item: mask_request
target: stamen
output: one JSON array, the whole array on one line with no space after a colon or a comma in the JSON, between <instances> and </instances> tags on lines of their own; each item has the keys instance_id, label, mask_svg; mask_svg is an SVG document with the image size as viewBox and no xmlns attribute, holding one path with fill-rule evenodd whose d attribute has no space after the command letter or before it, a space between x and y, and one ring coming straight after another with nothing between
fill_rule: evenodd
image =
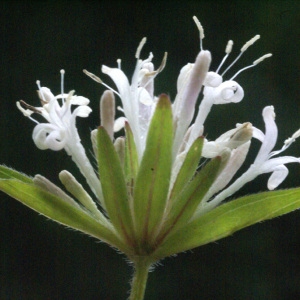
<instances>
[{"instance_id":1,"label":"stamen","mask_svg":"<svg viewBox=\"0 0 300 300\"><path fill-rule=\"evenodd\" d=\"M244 52L259 39L260 39L260 35L257 35L255 36L247 42L246 42L242 48L241 47L241 52Z\"/></svg>"},{"instance_id":2,"label":"stamen","mask_svg":"<svg viewBox=\"0 0 300 300\"><path fill-rule=\"evenodd\" d=\"M166 64L167 58L167 54L169 53L165 52L164 55L164 56L160 65L158 69L154 71L146 73L145 76L149 77L148 78L148 80L143 86L145 89L146 87L149 83L153 79L163 70Z\"/></svg>"},{"instance_id":3,"label":"stamen","mask_svg":"<svg viewBox=\"0 0 300 300\"><path fill-rule=\"evenodd\" d=\"M199 31L200 45L200 50L203 50L202 44L202 40L203 40L205 36L204 35L204 30L200 22L196 16L193 16L193 19Z\"/></svg>"},{"instance_id":4,"label":"stamen","mask_svg":"<svg viewBox=\"0 0 300 300\"><path fill-rule=\"evenodd\" d=\"M244 52L260 38L260 35L257 35L255 36L247 42L245 43L241 49L241 51L239 55L237 57L221 75L223 77L228 70L237 62Z\"/></svg>"},{"instance_id":5,"label":"stamen","mask_svg":"<svg viewBox=\"0 0 300 300\"><path fill-rule=\"evenodd\" d=\"M273 151L269 154L269 158L270 158L284 151L291 146L291 144L295 142L298 137L300 137L300 129L298 129L292 136L284 141L284 145L283 146L280 150L274 151Z\"/></svg>"},{"instance_id":6,"label":"stamen","mask_svg":"<svg viewBox=\"0 0 300 300\"><path fill-rule=\"evenodd\" d=\"M37 124L39 124L39 122L32 118L31 115L31 114L36 113L42 113L39 110L32 106L27 104L25 101L21 100L19 101L17 101L16 104L18 108L23 114L24 116L29 118L31 120ZM25 109L21 106L23 105L25 108Z\"/></svg>"},{"instance_id":7,"label":"stamen","mask_svg":"<svg viewBox=\"0 0 300 300\"><path fill-rule=\"evenodd\" d=\"M236 77L242 72L246 70L255 66L253 63L252 65L250 65L246 67L245 67L240 70L231 78L229 79L232 80Z\"/></svg>"},{"instance_id":8,"label":"stamen","mask_svg":"<svg viewBox=\"0 0 300 300\"><path fill-rule=\"evenodd\" d=\"M217 74L224 63L231 52L232 50L233 45L233 41L231 40L229 40L225 49L225 53L226 53L225 57L224 57L216 71Z\"/></svg>"},{"instance_id":9,"label":"stamen","mask_svg":"<svg viewBox=\"0 0 300 300\"><path fill-rule=\"evenodd\" d=\"M272 56L272 54L270 53L268 54L266 54L261 57L253 62L253 65L256 65L263 61L265 59Z\"/></svg>"},{"instance_id":10,"label":"stamen","mask_svg":"<svg viewBox=\"0 0 300 300\"><path fill-rule=\"evenodd\" d=\"M65 70L61 69L60 71L61 77L61 92L62 100L62 104L64 104L64 99L65 101L64 96L64 78Z\"/></svg>"},{"instance_id":11,"label":"stamen","mask_svg":"<svg viewBox=\"0 0 300 300\"><path fill-rule=\"evenodd\" d=\"M97 82L101 84L104 82L98 77L92 73L87 71L88 70L84 69L83 72L92 79Z\"/></svg>"},{"instance_id":12,"label":"stamen","mask_svg":"<svg viewBox=\"0 0 300 300\"><path fill-rule=\"evenodd\" d=\"M47 102L41 88L40 81L38 80L37 79L36 83L38 87L39 91L43 101L45 102L43 103L47 103Z\"/></svg>"},{"instance_id":13,"label":"stamen","mask_svg":"<svg viewBox=\"0 0 300 300\"><path fill-rule=\"evenodd\" d=\"M121 59L117 59L118 68L121 69Z\"/></svg>"},{"instance_id":14,"label":"stamen","mask_svg":"<svg viewBox=\"0 0 300 300\"><path fill-rule=\"evenodd\" d=\"M288 146L287 147L294 142L295 142L295 141L299 136L300 138L300 129L299 129L292 135L293 136L285 140L284 145Z\"/></svg>"},{"instance_id":15,"label":"stamen","mask_svg":"<svg viewBox=\"0 0 300 300\"><path fill-rule=\"evenodd\" d=\"M164 68L166 64L167 58L168 53L166 52L165 51L164 56L161 63L159 67L155 72L157 73L155 74L159 74Z\"/></svg>"},{"instance_id":16,"label":"stamen","mask_svg":"<svg viewBox=\"0 0 300 300\"><path fill-rule=\"evenodd\" d=\"M146 78L146 79L142 86L143 86L143 88L147 89L147 87L160 72L165 68L167 60L168 52L165 52L165 53L160 65L157 70L151 71L151 72L149 71L142 76ZM142 91L141 89L140 94ZM152 94L153 92L149 93Z\"/></svg>"},{"instance_id":17,"label":"stamen","mask_svg":"<svg viewBox=\"0 0 300 300\"><path fill-rule=\"evenodd\" d=\"M272 56L272 54L270 53L268 54L266 54L261 57L253 62L253 64L243 68L236 73L230 80L232 80L238 75L242 72L246 70L255 66L261 62L265 59Z\"/></svg>"},{"instance_id":18,"label":"stamen","mask_svg":"<svg viewBox=\"0 0 300 300\"><path fill-rule=\"evenodd\" d=\"M26 103L25 101L21 100L18 102L16 103L20 103L24 108L25 106L25 109L28 109L34 113L42 114L41 113L41 111L35 107L32 106Z\"/></svg>"},{"instance_id":19,"label":"stamen","mask_svg":"<svg viewBox=\"0 0 300 300\"><path fill-rule=\"evenodd\" d=\"M135 58L139 59L140 57L140 53L142 49L145 44L147 39L146 38L145 36L141 41L137 49L135 56Z\"/></svg>"},{"instance_id":20,"label":"stamen","mask_svg":"<svg viewBox=\"0 0 300 300\"><path fill-rule=\"evenodd\" d=\"M123 112L124 114L124 110L121 106L117 106L117 110Z\"/></svg>"},{"instance_id":21,"label":"stamen","mask_svg":"<svg viewBox=\"0 0 300 300\"><path fill-rule=\"evenodd\" d=\"M99 83L106 87L110 90L114 92L114 93L120 97L120 94L115 90L106 84L98 77L92 73L88 71L85 69L82 71L88 76L98 83Z\"/></svg>"}]
</instances>

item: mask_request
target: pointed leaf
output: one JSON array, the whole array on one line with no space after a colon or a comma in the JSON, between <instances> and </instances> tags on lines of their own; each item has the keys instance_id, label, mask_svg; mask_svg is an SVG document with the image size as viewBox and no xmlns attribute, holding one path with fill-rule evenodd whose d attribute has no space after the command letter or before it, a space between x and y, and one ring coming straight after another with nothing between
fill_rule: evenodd
<instances>
[{"instance_id":1,"label":"pointed leaf","mask_svg":"<svg viewBox=\"0 0 300 300\"><path fill-rule=\"evenodd\" d=\"M124 170L126 183L128 191L130 195L133 195L133 189L138 169L138 155L135 143L133 133L127 121L125 124L126 141L125 139L125 159Z\"/></svg>"},{"instance_id":2,"label":"pointed leaf","mask_svg":"<svg viewBox=\"0 0 300 300\"><path fill-rule=\"evenodd\" d=\"M129 204L126 185L123 170L121 166L120 160L113 144L109 136L104 128L100 126L98 129L98 156L99 174L103 192L105 205L108 215L116 229L122 237L130 243L134 243L133 238L133 224Z\"/></svg>"},{"instance_id":3,"label":"pointed leaf","mask_svg":"<svg viewBox=\"0 0 300 300\"><path fill-rule=\"evenodd\" d=\"M243 197L220 206L194 220L167 238L164 242L152 256L158 259L212 242L230 235L236 231L262 221L276 217L293 211L300 208L300 187L295 189L266 192Z\"/></svg>"},{"instance_id":4,"label":"pointed leaf","mask_svg":"<svg viewBox=\"0 0 300 300\"><path fill-rule=\"evenodd\" d=\"M190 183L183 191L178 194L170 210L168 218L163 226L164 228L157 240L156 244L160 244L165 237L175 231L189 222L199 204L215 180L220 171L223 167L225 162L227 161L227 156L223 159L219 156L210 161L209 163L204 166Z\"/></svg>"},{"instance_id":5,"label":"pointed leaf","mask_svg":"<svg viewBox=\"0 0 300 300\"><path fill-rule=\"evenodd\" d=\"M13 179L9 179L5 180L0 180L0 190L41 214L57 222L83 232L116 247L123 251L127 251L127 248L120 240L114 232L112 227L103 224L81 209L48 192L41 188L31 184L26 183Z\"/></svg>"},{"instance_id":6,"label":"pointed leaf","mask_svg":"<svg viewBox=\"0 0 300 300\"><path fill-rule=\"evenodd\" d=\"M139 240L144 243L160 223L164 212L168 191L171 171L172 157L172 145L173 133L171 104L169 99L166 95L162 95L158 101L154 114L152 118L147 137L146 146L140 165L136 181L134 192L134 211L136 232Z\"/></svg>"},{"instance_id":7,"label":"pointed leaf","mask_svg":"<svg viewBox=\"0 0 300 300\"><path fill-rule=\"evenodd\" d=\"M176 198L179 193L183 190L186 185L192 178L195 174L197 168L199 164L200 159L204 141L204 137L198 137L194 142L187 153L184 159L184 161L181 167L176 179L169 197L169 201L172 202L173 198Z\"/></svg>"},{"instance_id":8,"label":"pointed leaf","mask_svg":"<svg viewBox=\"0 0 300 300\"><path fill-rule=\"evenodd\" d=\"M0 180L3 179L16 179L26 183L33 183L33 179L28 176L20 172L14 170L5 166L1 165L0 166Z\"/></svg>"}]
</instances>

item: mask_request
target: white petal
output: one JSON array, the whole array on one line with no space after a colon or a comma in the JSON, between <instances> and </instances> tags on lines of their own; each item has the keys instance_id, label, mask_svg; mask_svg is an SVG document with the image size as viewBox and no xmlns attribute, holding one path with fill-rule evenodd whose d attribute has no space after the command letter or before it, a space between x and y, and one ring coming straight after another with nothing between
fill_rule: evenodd
<instances>
[{"instance_id":1,"label":"white petal","mask_svg":"<svg viewBox=\"0 0 300 300\"><path fill-rule=\"evenodd\" d=\"M261 142L263 142L264 138L265 138L265 134L259 129L253 126L252 129L253 127L253 137L257 139Z\"/></svg>"},{"instance_id":2,"label":"white petal","mask_svg":"<svg viewBox=\"0 0 300 300\"><path fill-rule=\"evenodd\" d=\"M212 196L221 190L228 184L244 162L250 147L250 141L247 141L249 142L243 144L239 147L238 148L231 151L231 156L225 167L211 187L208 192L204 199L204 201L208 201Z\"/></svg>"},{"instance_id":3,"label":"white petal","mask_svg":"<svg viewBox=\"0 0 300 300\"><path fill-rule=\"evenodd\" d=\"M224 143L219 143L215 141L213 141L207 142L207 140L204 144L203 148L202 153L201 155L206 158L212 158L217 156L226 148L228 147L224 146Z\"/></svg>"},{"instance_id":4,"label":"white petal","mask_svg":"<svg viewBox=\"0 0 300 300\"><path fill-rule=\"evenodd\" d=\"M142 77L138 80L140 80L140 86L145 88L149 94L151 98L154 96L154 75L150 75L151 72L152 74L154 70L154 66L153 63L149 62L150 63L145 63L142 70L140 70L140 74L138 74ZM154 73L155 75L155 72Z\"/></svg>"},{"instance_id":5,"label":"white petal","mask_svg":"<svg viewBox=\"0 0 300 300\"><path fill-rule=\"evenodd\" d=\"M300 163L300 158L295 157L291 156L281 156L283 157L279 157L273 158L268 160L262 164L257 166L259 170L259 174L267 173L272 172L274 171L276 167L280 165L284 165L288 163Z\"/></svg>"},{"instance_id":6,"label":"white petal","mask_svg":"<svg viewBox=\"0 0 300 300\"><path fill-rule=\"evenodd\" d=\"M289 171L288 170L284 165L280 165L275 168L268 181L268 182L267 186L269 190L273 190L279 186L279 184L281 184L287 176Z\"/></svg>"},{"instance_id":7,"label":"white petal","mask_svg":"<svg viewBox=\"0 0 300 300\"><path fill-rule=\"evenodd\" d=\"M177 92L180 92L183 87L185 86L190 75L190 73L193 68L194 64L190 63L188 63L183 67L181 68L180 73L177 80Z\"/></svg>"},{"instance_id":8,"label":"white petal","mask_svg":"<svg viewBox=\"0 0 300 300\"><path fill-rule=\"evenodd\" d=\"M72 96L71 100L71 104L74 105L87 105L91 102L90 101L88 98L82 96Z\"/></svg>"},{"instance_id":9,"label":"white petal","mask_svg":"<svg viewBox=\"0 0 300 300\"><path fill-rule=\"evenodd\" d=\"M243 89L237 82L233 81L225 81L216 88L213 89L213 93L212 95L214 100L214 104L220 104L235 103L239 102L243 99L244 95L244 93Z\"/></svg>"},{"instance_id":10,"label":"white petal","mask_svg":"<svg viewBox=\"0 0 300 300\"><path fill-rule=\"evenodd\" d=\"M102 65L102 72L110 76L111 78L114 82L117 87L121 99L124 112L129 121L133 131L135 132L135 128L134 127L137 122L136 121L137 117L135 114L137 113L138 109L138 105L137 101L139 100L135 99L135 97L132 97L132 95L129 82L126 76L123 72L123 71L117 68L110 68L106 66Z\"/></svg>"},{"instance_id":11,"label":"white petal","mask_svg":"<svg viewBox=\"0 0 300 300\"><path fill-rule=\"evenodd\" d=\"M263 109L263 117L265 124L266 129L265 132L265 136L262 145L254 162L254 164L260 164L268 159L270 153L274 147L276 143L277 139L278 131L275 121L275 117L274 108L273 106L268 106Z\"/></svg>"},{"instance_id":12,"label":"white petal","mask_svg":"<svg viewBox=\"0 0 300 300\"><path fill-rule=\"evenodd\" d=\"M34 128L33 132L32 137L37 147L42 150L49 149L56 151L63 149L66 143L66 137L65 132L61 130L56 126L52 124L44 123L43 124L39 124Z\"/></svg>"},{"instance_id":13,"label":"white petal","mask_svg":"<svg viewBox=\"0 0 300 300\"><path fill-rule=\"evenodd\" d=\"M151 106L154 102L153 99L145 88L138 88L138 98L139 102L147 106Z\"/></svg>"},{"instance_id":14,"label":"white petal","mask_svg":"<svg viewBox=\"0 0 300 300\"><path fill-rule=\"evenodd\" d=\"M46 87L41 87L38 91L39 98L43 101L49 102L55 98L55 97L52 93L50 89Z\"/></svg>"},{"instance_id":15,"label":"white petal","mask_svg":"<svg viewBox=\"0 0 300 300\"><path fill-rule=\"evenodd\" d=\"M123 71L117 68L110 68L104 65L102 67L102 71L105 75L106 74L111 77L117 87L118 90L121 95L121 97L122 102L126 99L122 99L125 95L126 96L128 97L130 94L130 87L129 82L126 76ZM124 107L124 102L123 105Z\"/></svg>"},{"instance_id":16,"label":"white petal","mask_svg":"<svg viewBox=\"0 0 300 300\"><path fill-rule=\"evenodd\" d=\"M69 97L67 96L69 96L71 92L67 94L66 93L60 94L56 96L55 95L55 99L65 99ZM75 92L74 90L73 93Z\"/></svg>"},{"instance_id":17,"label":"white petal","mask_svg":"<svg viewBox=\"0 0 300 300\"><path fill-rule=\"evenodd\" d=\"M114 125L114 132L117 132L123 128L124 128L125 124L125 122L128 120L124 117L120 117L116 119Z\"/></svg>"},{"instance_id":18,"label":"white petal","mask_svg":"<svg viewBox=\"0 0 300 300\"><path fill-rule=\"evenodd\" d=\"M215 72L209 71L211 72L208 72L205 79L203 83L204 86L214 87L218 87L222 82L223 81L222 76L221 76Z\"/></svg>"},{"instance_id":19,"label":"white petal","mask_svg":"<svg viewBox=\"0 0 300 300\"><path fill-rule=\"evenodd\" d=\"M73 116L84 117L88 117L88 116L92 111L92 109L90 107L86 106L80 106L76 108L72 114Z\"/></svg>"}]
</instances>

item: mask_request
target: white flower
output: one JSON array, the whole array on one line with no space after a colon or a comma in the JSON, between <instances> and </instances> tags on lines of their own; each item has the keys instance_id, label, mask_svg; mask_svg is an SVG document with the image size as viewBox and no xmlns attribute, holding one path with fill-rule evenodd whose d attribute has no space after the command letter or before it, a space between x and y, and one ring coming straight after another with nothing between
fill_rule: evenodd
<instances>
[{"instance_id":1,"label":"white flower","mask_svg":"<svg viewBox=\"0 0 300 300\"><path fill-rule=\"evenodd\" d=\"M278 130L275 121L275 115L273 106L266 106L263 111L263 116L265 124L266 130L265 135L259 130L255 128L254 133L254 137L258 139L263 143L254 162L252 166L253 170L251 170L255 175L255 171L260 174L265 173L272 173L268 181L268 189L271 190L275 189L279 184L281 184L288 174L288 170L284 165L288 163L296 162L300 163L300 159L292 156L286 156L274 158L273 157L279 154L289 147L295 140L296 138L300 136L300 129L292 135L292 137L286 140L281 150L271 152L276 144Z\"/></svg>"},{"instance_id":2,"label":"white flower","mask_svg":"<svg viewBox=\"0 0 300 300\"><path fill-rule=\"evenodd\" d=\"M76 117L87 117L92 111L90 107L88 107L89 101L87 98L80 96L75 96L73 91L69 92L69 94L65 94L63 90L64 70L61 70L62 81L61 88L61 94L54 96L48 87L40 87L40 82L36 81L39 89L38 92L42 107L34 107L23 101L17 102L17 106L24 115L37 123L33 131L32 137L37 147L42 150L49 149L57 151L60 150L65 149L68 155L70 155L79 168L81 172L86 178L91 188L99 199L102 199L101 185L85 153L85 151L81 143L76 126ZM40 123L30 116L34 113L40 114L49 123ZM76 105L79 106L72 111L71 105ZM62 102L60 106L59 100Z\"/></svg>"},{"instance_id":3,"label":"white flower","mask_svg":"<svg viewBox=\"0 0 300 300\"><path fill-rule=\"evenodd\" d=\"M86 105L90 102L87 98L79 96L74 96L74 91L72 91L68 94L54 96L49 89L45 87L40 87L39 94L42 104L44 101L43 107L39 110L42 115L50 124L41 123L36 126L33 132L33 139L39 149L43 149L60 150L64 147L68 153L70 153L70 149L74 144L74 138L78 137L76 126L76 117L87 117L92 110ZM79 106L72 112L70 107L74 104ZM58 99L62 99L62 106L59 106Z\"/></svg>"},{"instance_id":4,"label":"white flower","mask_svg":"<svg viewBox=\"0 0 300 300\"><path fill-rule=\"evenodd\" d=\"M121 68L121 60L117 60L119 64L118 68L110 68L106 66L102 66L102 72L110 77L114 82L119 92L117 92L110 88L112 90L119 96L122 102L122 110L125 116L116 120L114 129L117 131L123 128L125 120L129 122L135 138L138 153L140 158L144 150L149 124L155 108L157 99L153 94L154 88L154 79L163 69L166 63L167 53L165 54L160 67L155 71L152 61L153 56L152 52L147 59L143 60L140 59L140 53L147 39L143 38L139 45L135 56L137 60L136 66L132 77L131 84ZM86 74L98 82L103 83L100 79L91 73L84 70Z\"/></svg>"},{"instance_id":5,"label":"white flower","mask_svg":"<svg viewBox=\"0 0 300 300\"><path fill-rule=\"evenodd\" d=\"M265 173L271 173L267 186L269 190L273 190L281 184L288 175L288 170L285 164L292 163L300 163L300 158L289 156L274 157L288 148L300 135L300 129L295 132L292 136L285 141L283 147L277 151L272 151L277 141L278 131L275 121L274 106L268 106L264 108L262 113L266 129L265 134L260 130L254 127L253 128L253 137L256 138L262 142L262 144L255 160L248 170L243 174L234 182L210 201L202 204L198 211L201 214L213 208L240 189L247 183L253 180L258 176ZM228 165L220 175L223 179L226 173L226 184L231 180L235 173L236 172L228 174ZM212 187L215 193L221 190L225 185L218 186L220 181L218 178ZM239 167L244 160L244 159L249 147L243 149L243 153L237 160ZM210 192L209 197L205 197L207 202L213 194ZM215 189L217 185L219 189Z\"/></svg>"},{"instance_id":6,"label":"white flower","mask_svg":"<svg viewBox=\"0 0 300 300\"><path fill-rule=\"evenodd\" d=\"M87 98L80 96L75 96L73 91L67 94L62 93L56 96L54 96L49 88L45 87L41 87L39 81L37 83L39 88L38 93L42 106L43 107L33 107L22 101L17 103L17 107L22 111L25 116L31 116L32 113L37 113L43 116L48 123L40 123L34 120L38 125L34 128L33 135L33 139L38 148L42 150L49 149L58 151L65 148L69 155L71 155L71 149L76 143L80 142L77 131L76 124L76 117L87 117L92 110L88 107L89 101ZM79 106L72 112L70 107L74 104ZM61 100L62 104L60 105L58 100ZM62 76L65 71L62 70ZM21 106L25 106L26 110Z\"/></svg>"}]
</instances>

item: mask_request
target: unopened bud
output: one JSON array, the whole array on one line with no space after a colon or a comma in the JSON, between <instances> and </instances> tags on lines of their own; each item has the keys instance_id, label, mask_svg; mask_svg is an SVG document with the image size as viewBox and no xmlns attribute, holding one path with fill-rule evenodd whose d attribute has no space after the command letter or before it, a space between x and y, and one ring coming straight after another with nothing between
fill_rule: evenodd
<instances>
[{"instance_id":1,"label":"unopened bud","mask_svg":"<svg viewBox=\"0 0 300 300\"><path fill-rule=\"evenodd\" d=\"M115 140L114 145L115 149L119 157L121 164L122 165L124 165L125 155L125 141L124 137L119 137Z\"/></svg>"},{"instance_id":2,"label":"unopened bud","mask_svg":"<svg viewBox=\"0 0 300 300\"><path fill-rule=\"evenodd\" d=\"M100 111L101 125L105 128L112 141L113 139L114 126L115 112L115 98L113 92L109 90L106 90L103 94L100 101Z\"/></svg>"},{"instance_id":3,"label":"unopened bud","mask_svg":"<svg viewBox=\"0 0 300 300\"><path fill-rule=\"evenodd\" d=\"M93 214L96 216L100 216L101 214L98 209L95 203L83 187L70 172L64 170L59 173L59 178L62 183L69 192L87 209Z\"/></svg>"}]
</instances>

